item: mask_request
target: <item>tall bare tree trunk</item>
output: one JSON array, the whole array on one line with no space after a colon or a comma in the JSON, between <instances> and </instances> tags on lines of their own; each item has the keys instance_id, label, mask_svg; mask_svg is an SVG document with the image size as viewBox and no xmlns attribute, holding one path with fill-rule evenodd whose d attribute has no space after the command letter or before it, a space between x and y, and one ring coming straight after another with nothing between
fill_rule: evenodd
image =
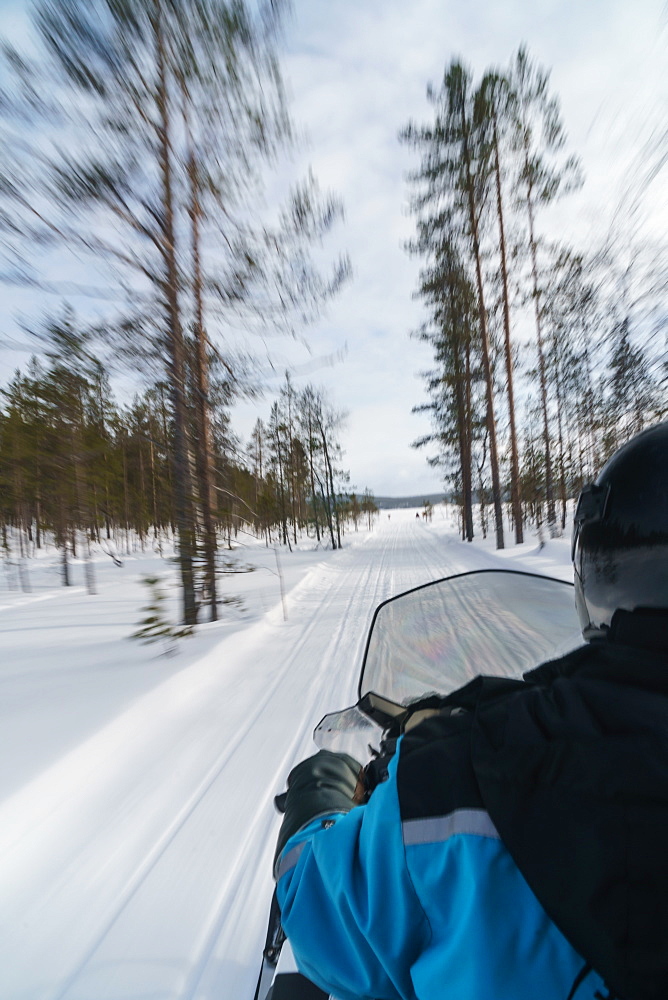
<instances>
[{"instance_id":1,"label":"tall bare tree trunk","mask_svg":"<svg viewBox=\"0 0 668 1000\"><path fill-rule=\"evenodd\" d=\"M467 335L465 350L466 357L464 371L462 371L461 356L461 347L456 332L452 330L455 383L455 394L457 413L457 423L462 481L463 539L471 542L474 536L472 502L471 438L469 397L470 399L470 339ZM450 280L449 284L450 306L450 314L453 320L458 313L453 285Z\"/></svg>"},{"instance_id":2,"label":"tall bare tree trunk","mask_svg":"<svg viewBox=\"0 0 668 1000\"><path fill-rule=\"evenodd\" d=\"M562 533L565 529L567 509L567 497L566 474L564 455L564 443L563 422L564 418L562 393L561 372L559 364L557 359L557 365L558 365L555 384L556 388L557 404L557 421L559 452L559 468L560 490L561 512L560 524Z\"/></svg>"},{"instance_id":3,"label":"tall bare tree trunk","mask_svg":"<svg viewBox=\"0 0 668 1000\"><path fill-rule=\"evenodd\" d=\"M67 548L67 521L65 509L65 504L61 493L59 501L59 523L58 540L61 547L61 563L62 581L64 586L70 586L70 581L69 566Z\"/></svg>"},{"instance_id":4,"label":"tall bare tree trunk","mask_svg":"<svg viewBox=\"0 0 668 1000\"><path fill-rule=\"evenodd\" d=\"M201 212L199 174L195 151L189 135L190 147L188 161L188 170L190 189L191 243L193 274L193 293L195 309L195 366L197 403L196 407L198 431L196 452L199 483L199 493L204 531L205 582L210 608L210 621L217 621L216 551L217 547L214 514L216 505L214 483L212 436L209 412L209 391L208 364L203 313L203 286L200 247L200 224Z\"/></svg>"},{"instance_id":5,"label":"tall bare tree trunk","mask_svg":"<svg viewBox=\"0 0 668 1000\"><path fill-rule=\"evenodd\" d=\"M317 498L315 485L314 464L314 451L313 446L311 416L309 412L308 421L309 462L309 468L312 500L313 504L313 510L317 541L320 542L321 538L319 521L317 507Z\"/></svg>"},{"instance_id":6,"label":"tall bare tree trunk","mask_svg":"<svg viewBox=\"0 0 668 1000\"><path fill-rule=\"evenodd\" d=\"M529 228L529 237L531 258L532 286L539 366L539 372L541 399L541 407L543 419L543 438L545 473L545 493L547 508L547 517L550 534L553 538L556 533L556 518L550 443L545 356L543 341L539 283L532 197L532 184L529 180L527 195L527 209ZM528 161L525 166L528 172Z\"/></svg>"},{"instance_id":7,"label":"tall bare tree trunk","mask_svg":"<svg viewBox=\"0 0 668 1000\"><path fill-rule=\"evenodd\" d=\"M73 426L70 432L70 441L75 477L76 518L78 525L84 532L84 569L87 591L89 595L96 595L96 590L94 569L91 559L90 546L88 536L88 526L90 519L88 503L83 500L84 489L81 454L78 441L76 439ZM82 406L80 400L79 427L81 427L83 419ZM76 523L72 529L74 534L76 530Z\"/></svg>"},{"instance_id":8,"label":"tall bare tree trunk","mask_svg":"<svg viewBox=\"0 0 668 1000\"><path fill-rule=\"evenodd\" d=\"M172 185L170 100L167 87L165 43L160 0L154 0L152 18L155 37L158 78L156 101L159 117L158 128L160 169L162 190L162 233L161 250L165 274L160 283L165 307L170 357L170 374L174 424L173 468L175 517L179 541L179 561L181 574L184 624L195 624L197 620L193 558L195 546L192 487L189 463L187 435L187 415L185 385L185 352L178 297L178 271L175 246L174 207Z\"/></svg>"},{"instance_id":9,"label":"tall bare tree trunk","mask_svg":"<svg viewBox=\"0 0 668 1000\"><path fill-rule=\"evenodd\" d=\"M489 344L480 251L478 225L469 143L469 127L463 102L462 101L461 117L463 140L463 149L466 171L466 180L470 227L475 266L478 297L478 309L487 405L486 420L489 435L493 501L495 514L496 544L497 549L504 549L503 513L502 509L493 394L493 378Z\"/></svg>"},{"instance_id":10,"label":"tall bare tree trunk","mask_svg":"<svg viewBox=\"0 0 668 1000\"><path fill-rule=\"evenodd\" d=\"M500 255L502 287L506 373L509 415L511 451L511 497L516 544L523 544L523 521L521 504L519 464L517 441L513 379L513 368L510 327L510 312L504 219L496 112L493 110L493 136L497 210L500 241Z\"/></svg>"},{"instance_id":11,"label":"tall bare tree trunk","mask_svg":"<svg viewBox=\"0 0 668 1000\"><path fill-rule=\"evenodd\" d=\"M41 549L41 496L38 486L36 496L36 545L37 549Z\"/></svg>"},{"instance_id":12,"label":"tall bare tree trunk","mask_svg":"<svg viewBox=\"0 0 668 1000\"><path fill-rule=\"evenodd\" d=\"M124 432L122 439L122 459L123 481L123 495L124 515L126 554L130 555L129 530L129 497L127 471L127 462L126 439Z\"/></svg>"}]
</instances>

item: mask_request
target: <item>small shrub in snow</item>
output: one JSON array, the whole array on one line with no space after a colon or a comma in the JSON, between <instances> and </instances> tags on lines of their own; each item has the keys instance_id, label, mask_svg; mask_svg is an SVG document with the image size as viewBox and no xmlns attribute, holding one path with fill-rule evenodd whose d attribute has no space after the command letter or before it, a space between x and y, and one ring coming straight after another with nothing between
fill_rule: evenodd
<instances>
[{"instance_id":1,"label":"small shrub in snow","mask_svg":"<svg viewBox=\"0 0 668 1000\"><path fill-rule=\"evenodd\" d=\"M150 590L150 602L141 609L147 616L139 623L139 627L130 637L146 644L160 642L164 643L164 654L170 656L176 652L178 640L193 634L192 626L175 626L167 619L164 606L166 599L159 577L151 576L146 576L141 580Z\"/></svg>"}]
</instances>

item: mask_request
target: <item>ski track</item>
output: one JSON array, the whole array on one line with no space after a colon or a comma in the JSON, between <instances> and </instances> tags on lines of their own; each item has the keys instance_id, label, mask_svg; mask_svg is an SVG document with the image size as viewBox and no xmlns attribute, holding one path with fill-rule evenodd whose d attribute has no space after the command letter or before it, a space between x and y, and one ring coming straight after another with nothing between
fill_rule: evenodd
<instances>
[{"instance_id":1,"label":"ski track","mask_svg":"<svg viewBox=\"0 0 668 1000\"><path fill-rule=\"evenodd\" d=\"M371 535L314 567L288 595L289 621L283 622L278 607L234 639L234 662L229 662L224 638L214 652L148 693L0 806L0 920L7 929L0 946L1 996L18 1000L250 1000L254 991L271 891L271 860L278 824L271 802L293 765L314 750L310 733L323 714L354 702L367 629L376 606L392 595L449 574L499 563L490 555L434 533L421 522L397 519L381 523Z\"/></svg>"}]
</instances>

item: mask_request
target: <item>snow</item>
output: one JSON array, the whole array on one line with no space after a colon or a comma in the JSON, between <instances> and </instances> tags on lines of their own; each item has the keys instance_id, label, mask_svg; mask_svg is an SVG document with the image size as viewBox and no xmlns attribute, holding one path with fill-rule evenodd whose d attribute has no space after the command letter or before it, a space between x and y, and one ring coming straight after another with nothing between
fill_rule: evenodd
<instances>
[{"instance_id":1,"label":"snow","mask_svg":"<svg viewBox=\"0 0 668 1000\"><path fill-rule=\"evenodd\" d=\"M365 639L374 608L384 599L422 583L470 569L504 566L570 578L568 540L551 540L541 550L536 539L495 553L492 540L462 544L448 513L438 506L429 525L409 510L382 511L373 530L347 533L344 550L330 552L305 539L296 551L279 555L287 594L284 620L274 551L250 539L234 554L257 571L224 577L224 593L243 597L246 611L223 609L223 621L202 626L170 659L129 639L148 596L140 578L153 572L171 586L170 605L176 609L175 565L155 552L124 554L120 568L102 553L95 560L97 595L86 594L82 563L72 566L75 587L60 588L54 550L29 563L32 593L0 588L0 926L0 995L15 1000L214 1000L251 1000L258 972L271 892L271 860L278 824L271 802L293 764L314 750L311 733L323 714L353 703Z\"/></svg>"}]
</instances>

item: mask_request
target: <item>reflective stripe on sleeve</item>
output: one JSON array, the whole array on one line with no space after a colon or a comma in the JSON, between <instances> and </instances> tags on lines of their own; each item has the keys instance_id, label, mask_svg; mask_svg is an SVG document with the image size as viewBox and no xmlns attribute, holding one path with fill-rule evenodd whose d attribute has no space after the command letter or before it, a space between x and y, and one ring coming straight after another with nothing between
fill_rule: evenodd
<instances>
[{"instance_id":1,"label":"reflective stripe on sleeve","mask_svg":"<svg viewBox=\"0 0 668 1000\"><path fill-rule=\"evenodd\" d=\"M303 841L292 848L282 856L279 862L276 874L276 881L280 880L288 871L295 867L303 850L309 841Z\"/></svg>"},{"instance_id":2,"label":"reflective stripe on sleeve","mask_svg":"<svg viewBox=\"0 0 668 1000\"><path fill-rule=\"evenodd\" d=\"M480 809L461 809L444 816L415 819L404 821L402 825L403 841L406 846L444 841L458 834L466 834L486 837L496 839L501 839L488 813Z\"/></svg>"}]
</instances>

